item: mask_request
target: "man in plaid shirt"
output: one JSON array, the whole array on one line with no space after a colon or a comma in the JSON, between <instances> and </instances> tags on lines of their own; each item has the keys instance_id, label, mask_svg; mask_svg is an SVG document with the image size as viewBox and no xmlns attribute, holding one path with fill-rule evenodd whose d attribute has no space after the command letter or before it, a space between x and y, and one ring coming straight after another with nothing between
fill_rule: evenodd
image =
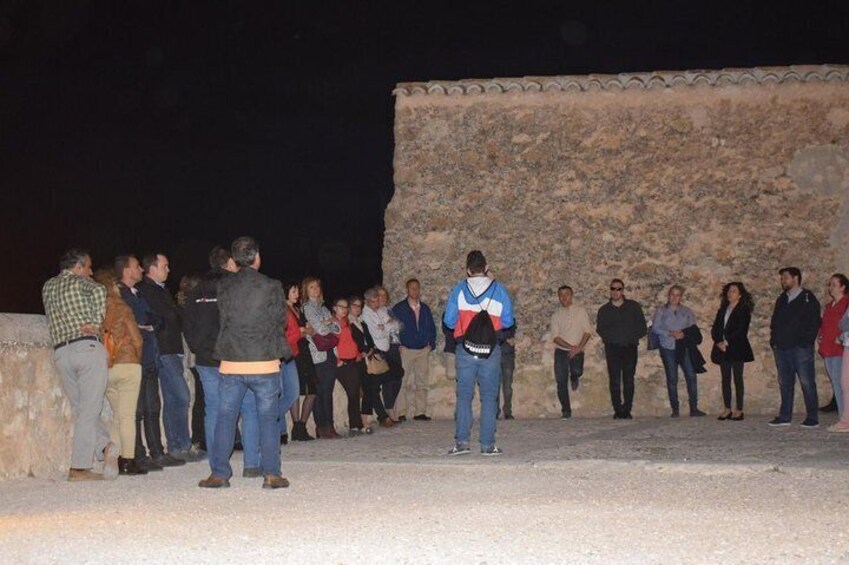
<instances>
[{"instance_id":1,"label":"man in plaid shirt","mask_svg":"<svg viewBox=\"0 0 849 565\"><path fill-rule=\"evenodd\" d=\"M60 261L60 274L47 281L41 291L54 351L54 360L63 382L63 388L71 404L74 420L71 467L68 478L71 481L100 480L117 476L117 449L109 440L108 433L100 418L108 375L106 351L99 338L105 313L106 289L92 280L91 256L86 250L72 249L64 254ZM104 473L96 473L92 469L95 459L104 461Z\"/></svg>"}]
</instances>

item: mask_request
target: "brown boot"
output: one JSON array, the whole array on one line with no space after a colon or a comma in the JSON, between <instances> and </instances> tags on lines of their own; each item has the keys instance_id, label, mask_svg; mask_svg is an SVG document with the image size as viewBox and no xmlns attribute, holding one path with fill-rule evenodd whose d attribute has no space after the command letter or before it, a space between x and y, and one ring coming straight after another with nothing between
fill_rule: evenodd
<instances>
[{"instance_id":1,"label":"brown boot","mask_svg":"<svg viewBox=\"0 0 849 565\"><path fill-rule=\"evenodd\" d=\"M202 488L209 488L213 489L222 488L227 488L231 486L228 479L212 475L211 475L206 479L199 481L198 486Z\"/></svg>"},{"instance_id":2,"label":"brown boot","mask_svg":"<svg viewBox=\"0 0 849 565\"><path fill-rule=\"evenodd\" d=\"M326 428L326 432L325 432L328 439L340 439L341 436L337 433L334 426L330 426Z\"/></svg>"},{"instance_id":3,"label":"brown boot","mask_svg":"<svg viewBox=\"0 0 849 565\"><path fill-rule=\"evenodd\" d=\"M270 489L287 488L289 485L289 481L285 478L281 476L271 475L265 475L263 483L262 488L266 489Z\"/></svg>"},{"instance_id":4,"label":"brown boot","mask_svg":"<svg viewBox=\"0 0 849 565\"><path fill-rule=\"evenodd\" d=\"M394 426L394 421L393 423L392 419L387 417L380 422L380 426L384 428L390 428Z\"/></svg>"},{"instance_id":5,"label":"brown boot","mask_svg":"<svg viewBox=\"0 0 849 565\"><path fill-rule=\"evenodd\" d=\"M70 468L68 476L68 481L72 482L87 481L95 481L104 480L103 474L94 472L90 469L80 469Z\"/></svg>"}]
</instances>

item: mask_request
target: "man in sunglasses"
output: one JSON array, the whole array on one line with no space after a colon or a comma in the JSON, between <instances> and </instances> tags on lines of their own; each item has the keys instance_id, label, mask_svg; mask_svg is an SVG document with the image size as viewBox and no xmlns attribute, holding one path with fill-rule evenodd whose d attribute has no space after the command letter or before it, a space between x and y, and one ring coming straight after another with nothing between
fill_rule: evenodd
<instances>
[{"instance_id":1,"label":"man in sunglasses","mask_svg":"<svg viewBox=\"0 0 849 565\"><path fill-rule=\"evenodd\" d=\"M641 305L634 300L626 299L624 295L624 282L616 277L610 284L610 300L599 309L597 317L597 332L604 342L612 405L614 410L614 419L631 419L631 412L634 394L634 379L638 357L637 348L639 340L647 334L647 326Z\"/></svg>"}]
</instances>

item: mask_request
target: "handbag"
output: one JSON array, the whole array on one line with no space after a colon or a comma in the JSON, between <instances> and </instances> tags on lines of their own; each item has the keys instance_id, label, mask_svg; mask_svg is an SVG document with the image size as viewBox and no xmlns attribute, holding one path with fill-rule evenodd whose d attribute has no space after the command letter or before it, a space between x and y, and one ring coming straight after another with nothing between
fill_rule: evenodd
<instances>
[{"instance_id":1,"label":"handbag","mask_svg":"<svg viewBox=\"0 0 849 565\"><path fill-rule=\"evenodd\" d=\"M366 357L366 361L367 373L370 375L378 376L389 372L390 368L386 360L382 356L375 354L370 357Z\"/></svg>"},{"instance_id":2,"label":"handbag","mask_svg":"<svg viewBox=\"0 0 849 565\"><path fill-rule=\"evenodd\" d=\"M325 352L331 350L338 345L339 341L338 335L332 333L325 335L316 334L312 336L313 343L318 351Z\"/></svg>"}]
</instances>

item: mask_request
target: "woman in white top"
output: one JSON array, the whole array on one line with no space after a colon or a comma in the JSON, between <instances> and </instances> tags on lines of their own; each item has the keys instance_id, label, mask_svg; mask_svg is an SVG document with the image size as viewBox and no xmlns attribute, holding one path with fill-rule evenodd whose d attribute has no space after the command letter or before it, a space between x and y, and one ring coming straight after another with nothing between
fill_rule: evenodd
<instances>
[{"instance_id":1,"label":"woman in white top","mask_svg":"<svg viewBox=\"0 0 849 565\"><path fill-rule=\"evenodd\" d=\"M304 301L303 312L308 324L313 328L314 334L307 337L310 352L316 372L317 389L313 412L316 425L316 436L320 439L336 439L340 437L336 432L333 422L333 393L336 377L336 360L333 350L334 345L331 338L338 335L342 329L324 304L324 299L320 280L313 277L307 277L302 284L301 296Z\"/></svg>"},{"instance_id":2,"label":"woman in white top","mask_svg":"<svg viewBox=\"0 0 849 565\"><path fill-rule=\"evenodd\" d=\"M395 406L404 373L400 357L399 343L392 343L393 335L397 336L400 332L401 326L400 322L392 317L386 305L389 299L387 291L382 287L374 287L365 292L365 305L361 319L367 326L377 349L382 352L390 368L391 377L387 377L387 381L382 388L383 401L391 420L395 423L399 423Z\"/></svg>"}]
</instances>

